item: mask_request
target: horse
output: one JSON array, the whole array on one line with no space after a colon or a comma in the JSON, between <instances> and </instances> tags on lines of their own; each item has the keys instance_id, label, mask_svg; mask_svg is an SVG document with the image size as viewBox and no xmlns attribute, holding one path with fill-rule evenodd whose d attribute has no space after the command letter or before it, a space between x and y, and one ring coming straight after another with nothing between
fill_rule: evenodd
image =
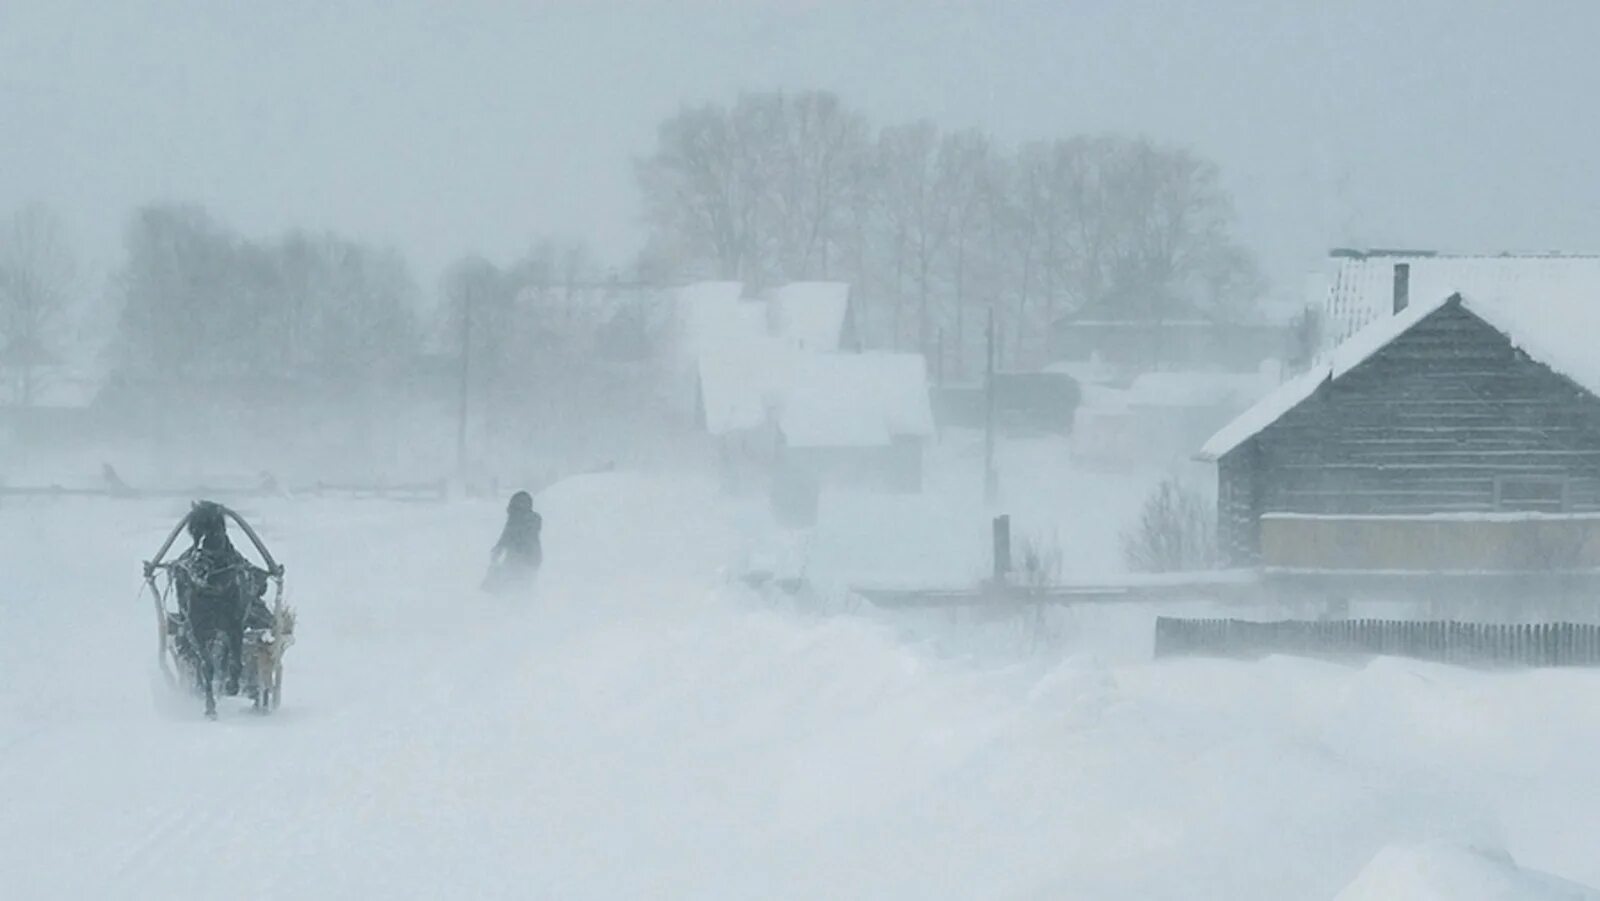
<instances>
[{"instance_id":1,"label":"horse","mask_svg":"<svg viewBox=\"0 0 1600 901\"><path fill-rule=\"evenodd\" d=\"M234 696L238 693L243 660L243 638L247 618L258 618L265 607L261 600L267 586L267 573L251 564L230 544L222 507L203 500L193 505L185 523L193 544L171 565L182 624L178 645L186 650L193 664L198 688L205 698L205 716L216 718L216 683L220 674L224 680L224 693Z\"/></svg>"}]
</instances>

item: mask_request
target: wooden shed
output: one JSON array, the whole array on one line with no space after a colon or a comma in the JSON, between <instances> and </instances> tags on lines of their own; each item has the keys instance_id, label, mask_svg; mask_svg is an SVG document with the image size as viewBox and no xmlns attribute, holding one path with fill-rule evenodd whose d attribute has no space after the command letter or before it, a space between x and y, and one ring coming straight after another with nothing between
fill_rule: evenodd
<instances>
[{"instance_id":1,"label":"wooden shed","mask_svg":"<svg viewBox=\"0 0 1600 901\"><path fill-rule=\"evenodd\" d=\"M1426 572L1600 569L1595 519L1600 507L1600 292L1582 289L1557 297L1439 297L1412 304L1404 264L1395 269L1393 313L1369 323L1308 372L1284 384L1211 438L1199 455L1218 464L1219 541L1229 563L1297 571Z\"/></svg>"}]
</instances>

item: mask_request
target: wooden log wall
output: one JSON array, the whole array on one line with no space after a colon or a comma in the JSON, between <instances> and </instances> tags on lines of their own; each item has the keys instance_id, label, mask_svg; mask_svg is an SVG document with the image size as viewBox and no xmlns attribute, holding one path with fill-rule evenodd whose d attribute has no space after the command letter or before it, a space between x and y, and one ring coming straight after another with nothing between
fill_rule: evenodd
<instances>
[{"instance_id":1,"label":"wooden log wall","mask_svg":"<svg viewBox=\"0 0 1600 901\"><path fill-rule=\"evenodd\" d=\"M1564 512L1600 511L1600 399L1523 353L1509 339L1455 302L1432 312L1404 334L1318 391L1219 460L1219 515L1224 548L1237 566L1260 561L1259 517L1263 513L1350 514L1408 514L1504 510L1497 502L1497 478L1524 476L1558 479L1564 486Z\"/></svg>"},{"instance_id":2,"label":"wooden log wall","mask_svg":"<svg viewBox=\"0 0 1600 901\"><path fill-rule=\"evenodd\" d=\"M1529 514L1469 514L1460 518L1448 516L1308 516L1292 514L1267 514L1260 519L1261 564L1275 569L1331 571L1525 572L1578 572L1600 569L1600 513L1549 515Z\"/></svg>"}]
</instances>

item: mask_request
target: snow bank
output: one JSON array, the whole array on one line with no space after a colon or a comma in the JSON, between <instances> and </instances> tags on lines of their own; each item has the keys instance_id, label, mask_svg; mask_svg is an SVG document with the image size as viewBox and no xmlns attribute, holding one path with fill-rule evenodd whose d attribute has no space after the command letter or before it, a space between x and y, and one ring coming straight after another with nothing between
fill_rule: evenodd
<instances>
[{"instance_id":1,"label":"snow bank","mask_svg":"<svg viewBox=\"0 0 1600 901\"><path fill-rule=\"evenodd\" d=\"M1533 901L1600 901L1600 890L1520 867L1505 851L1483 849L1440 842L1390 845L1378 853L1351 884L1335 896L1335 901Z\"/></svg>"},{"instance_id":2,"label":"snow bank","mask_svg":"<svg viewBox=\"0 0 1600 901\"><path fill-rule=\"evenodd\" d=\"M204 723L191 703L158 713L145 680L155 657L150 607L135 597L139 566L186 506L183 500L16 502L0 508L0 546L5 548L0 635L23 636L0 652L0 882L7 898L214 898L222 886L255 898L603 897L1325 899L1337 894L1386 845L1415 835L1494 835L1531 863L1589 883L1600 879L1600 812L1582 798L1600 742L1599 674L1579 671L1485 672L1388 659L1357 667L1301 659L1149 661L1148 653L1111 653L1077 615L1064 620L1071 654L983 660L959 652L977 616L934 613L946 640L933 643L899 617L779 609L730 582L724 567L771 524L759 506L720 498L711 481L607 472L564 480L539 494L547 561L533 599L489 599L475 590L504 515L500 501L411 504L270 500L243 511L286 565L301 632L287 659L284 708L265 720L226 704L220 722ZM1076 532L1061 536L1072 557L1105 557L1103 522L1119 489L1086 479L1061 488L1078 495ZM896 520L856 524L863 555L894 540ZM1020 516L1062 516L1060 498L1030 496ZM1041 444L1035 461L1006 456L1007 474L1057 457Z\"/></svg>"}]
</instances>

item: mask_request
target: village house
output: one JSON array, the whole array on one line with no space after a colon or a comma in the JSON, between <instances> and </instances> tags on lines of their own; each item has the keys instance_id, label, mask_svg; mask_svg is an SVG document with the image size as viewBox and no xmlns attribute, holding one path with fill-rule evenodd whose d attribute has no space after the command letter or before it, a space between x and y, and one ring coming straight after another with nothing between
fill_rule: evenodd
<instances>
[{"instance_id":1,"label":"village house","mask_svg":"<svg viewBox=\"0 0 1600 901\"><path fill-rule=\"evenodd\" d=\"M934 429L926 366L922 355L878 352L858 353L847 285L821 282L795 283L775 288L751 300L736 282L694 284L679 291L680 346L691 376L695 421L714 441L724 481L735 490L769 484L779 475L786 484L847 485L893 491L920 491L923 451Z\"/></svg>"},{"instance_id":2,"label":"village house","mask_svg":"<svg viewBox=\"0 0 1600 901\"><path fill-rule=\"evenodd\" d=\"M101 377L88 371L61 365L39 367L33 375L34 383L29 397L25 401L18 386L11 380L0 386L0 446L64 447L87 435L98 435L103 432L108 416L100 397Z\"/></svg>"},{"instance_id":3,"label":"village house","mask_svg":"<svg viewBox=\"0 0 1600 901\"><path fill-rule=\"evenodd\" d=\"M806 355L797 360L791 381L779 407L776 425L781 466L803 470L825 483L885 488L902 492L921 491L924 445L934 430L925 363L921 354L871 352L859 354Z\"/></svg>"},{"instance_id":4,"label":"village house","mask_svg":"<svg viewBox=\"0 0 1600 901\"><path fill-rule=\"evenodd\" d=\"M1193 449L1229 420L1238 415L1278 383L1276 367L1268 366L1256 372L1150 372L1137 376L1121 388L1104 382L1086 381L1082 389L1082 403L1077 408L1069 444L1074 462L1093 469L1120 471L1172 465L1193 454Z\"/></svg>"},{"instance_id":5,"label":"village house","mask_svg":"<svg viewBox=\"0 0 1600 901\"><path fill-rule=\"evenodd\" d=\"M1371 254L1348 256L1329 293L1328 316L1337 344L1307 372L1281 385L1207 441L1199 457L1217 463L1220 544L1229 564L1298 572L1373 573L1501 573L1593 570L1600 566L1600 359L1592 337L1600 332L1600 260L1571 257L1458 257Z\"/></svg>"},{"instance_id":6,"label":"village house","mask_svg":"<svg viewBox=\"0 0 1600 901\"><path fill-rule=\"evenodd\" d=\"M1219 318L1198 315L1151 318L1132 317L1103 305L1079 310L1058 319L1052 324L1052 358L1059 363L1095 363L1123 382L1144 373L1160 371L1214 371L1244 373L1256 371L1265 360L1281 358L1290 345L1292 318L1302 309L1298 299L1293 304L1261 303L1247 317Z\"/></svg>"}]
</instances>

